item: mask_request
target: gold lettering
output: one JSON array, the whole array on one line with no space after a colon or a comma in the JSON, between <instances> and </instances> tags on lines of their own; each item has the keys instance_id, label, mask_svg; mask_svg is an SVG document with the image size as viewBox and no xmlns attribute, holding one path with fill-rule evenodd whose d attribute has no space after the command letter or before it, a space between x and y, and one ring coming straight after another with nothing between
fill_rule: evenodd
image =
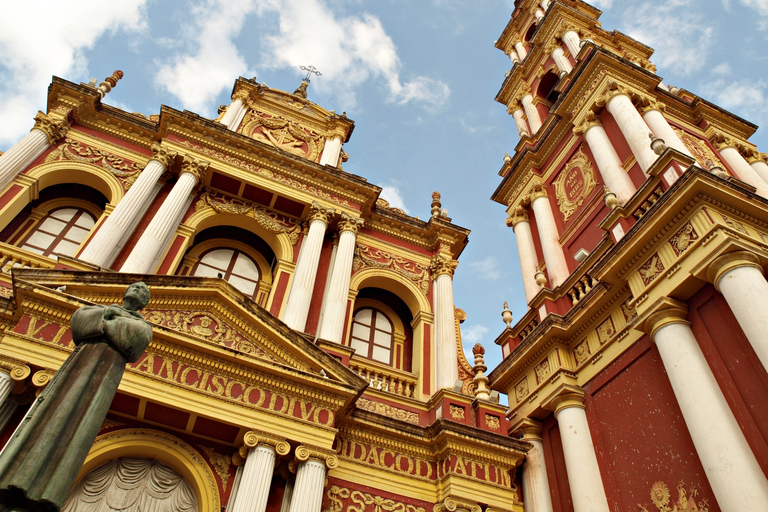
<instances>
[{"instance_id":1,"label":"gold lettering","mask_svg":"<svg viewBox=\"0 0 768 512\"><path fill-rule=\"evenodd\" d=\"M174 361L162 357L162 362L157 376L160 376L167 379L176 381L178 376L178 372L180 365L177 364L176 371L173 370L173 365Z\"/></svg>"},{"instance_id":2,"label":"gold lettering","mask_svg":"<svg viewBox=\"0 0 768 512\"><path fill-rule=\"evenodd\" d=\"M464 466L464 461L461 457L457 456L456 458L455 467L454 471L458 474L465 475L467 474L466 469Z\"/></svg>"},{"instance_id":3,"label":"gold lettering","mask_svg":"<svg viewBox=\"0 0 768 512\"><path fill-rule=\"evenodd\" d=\"M225 389L225 397L236 399L242 396L243 388L242 384L232 379L227 385ZM232 394L234 386L239 386L241 393L236 396Z\"/></svg>"},{"instance_id":4,"label":"gold lettering","mask_svg":"<svg viewBox=\"0 0 768 512\"><path fill-rule=\"evenodd\" d=\"M204 371L198 382L196 387L199 389L206 389L207 382L210 376L210 374L209 373Z\"/></svg>"},{"instance_id":5,"label":"gold lettering","mask_svg":"<svg viewBox=\"0 0 768 512\"><path fill-rule=\"evenodd\" d=\"M152 373L150 374L155 374L154 367L154 356L150 354L146 354L148 355L143 359L139 365L135 367L137 370Z\"/></svg>"},{"instance_id":6,"label":"gold lettering","mask_svg":"<svg viewBox=\"0 0 768 512\"><path fill-rule=\"evenodd\" d=\"M308 403L301 403L300 401L299 405L300 419L306 420L315 412L315 408L314 404ZM310 408L307 410L307 406Z\"/></svg>"},{"instance_id":7,"label":"gold lettering","mask_svg":"<svg viewBox=\"0 0 768 512\"><path fill-rule=\"evenodd\" d=\"M220 395L224 393L225 387L225 382L223 377L217 375L213 377L209 385L206 389L206 391L211 391L210 386L213 386L213 392Z\"/></svg>"},{"instance_id":8,"label":"gold lettering","mask_svg":"<svg viewBox=\"0 0 768 512\"><path fill-rule=\"evenodd\" d=\"M195 368L188 366L181 372L180 380L181 384L195 386L199 383L197 382L190 384L187 382L187 378L190 372L195 372L197 378L201 377L200 376L200 371Z\"/></svg>"},{"instance_id":9,"label":"gold lettering","mask_svg":"<svg viewBox=\"0 0 768 512\"><path fill-rule=\"evenodd\" d=\"M28 336L35 337L45 328L52 323L48 321L43 321L42 325L38 326L36 325L40 319L36 317L30 316L30 322L26 333Z\"/></svg>"}]
</instances>

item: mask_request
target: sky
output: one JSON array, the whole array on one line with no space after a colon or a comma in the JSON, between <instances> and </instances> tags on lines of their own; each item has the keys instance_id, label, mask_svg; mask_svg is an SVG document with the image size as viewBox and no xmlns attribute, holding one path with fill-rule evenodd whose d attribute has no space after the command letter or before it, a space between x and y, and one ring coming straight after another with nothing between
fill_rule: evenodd
<instances>
[{"instance_id":1,"label":"sky","mask_svg":"<svg viewBox=\"0 0 768 512\"><path fill-rule=\"evenodd\" d=\"M382 197L412 215L428 219L432 192L436 190L454 223L472 230L454 279L454 302L468 314L462 328L465 351L472 363L471 348L478 341L486 347L486 361L491 369L501 361L501 350L492 343L505 327L500 317L504 301L508 301L516 322L526 311L513 232L505 224L505 208L488 199L501 180L498 174L505 152L513 153L518 140L513 118L494 99L512 63L494 44L513 12L513 0L281 0L67 0L27 0L5 4L0 19L0 150L6 150L32 128L34 113L46 109L46 93L52 74L77 83L103 79L119 68L126 75L103 102L131 112L158 114L162 104L215 118L218 105L228 104L236 77L256 78L271 87L293 92L303 76L300 65L314 65L323 75L312 79L308 98L330 110L345 112L357 125L345 151L351 156L344 169L383 187ZM768 0L601 0L591 2L605 12L600 19L603 29L622 31L658 50L651 59L665 83L687 89L759 125L766 125L750 139L761 151L768 152Z\"/></svg>"}]
</instances>

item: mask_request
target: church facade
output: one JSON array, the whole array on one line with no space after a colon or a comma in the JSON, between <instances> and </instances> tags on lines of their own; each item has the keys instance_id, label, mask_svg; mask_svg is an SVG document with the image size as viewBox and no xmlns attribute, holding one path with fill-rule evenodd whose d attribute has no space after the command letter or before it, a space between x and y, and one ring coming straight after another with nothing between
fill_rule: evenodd
<instances>
[{"instance_id":1,"label":"church facade","mask_svg":"<svg viewBox=\"0 0 768 512\"><path fill-rule=\"evenodd\" d=\"M768 414L761 406L768 394L768 336L760 306L768 303L768 163L747 139L757 127L687 91L664 85L650 60L652 49L620 33L600 29L598 10L579 0L519 0L496 46L510 56L512 67L497 97L515 119L520 141L500 171L501 181L491 199L505 206L518 249L528 313L497 336L505 360L488 374L480 345L469 363L461 347L462 311L455 307L451 280L470 231L452 223L434 192L428 221L409 216L380 198L381 188L343 169L354 121L309 101L307 80L291 94L241 77L217 120L166 107L153 116L124 112L102 101L123 75L117 71L98 85L52 79L46 112L40 112L30 133L0 156L0 444L5 444L73 348L70 319L82 305L117 303L128 285L144 280L153 294L142 314L153 327L154 339L141 359L128 365L112 405L63 510L282 512L567 512L760 510L768 500Z\"/></svg>"}]
</instances>

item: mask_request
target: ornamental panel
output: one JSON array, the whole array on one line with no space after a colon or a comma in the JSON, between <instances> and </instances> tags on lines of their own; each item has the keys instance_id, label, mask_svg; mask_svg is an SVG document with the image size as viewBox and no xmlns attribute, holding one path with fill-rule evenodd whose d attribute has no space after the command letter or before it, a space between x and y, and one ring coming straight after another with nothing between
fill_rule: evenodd
<instances>
[{"instance_id":1,"label":"ornamental panel","mask_svg":"<svg viewBox=\"0 0 768 512\"><path fill-rule=\"evenodd\" d=\"M580 148L569 161L553 183L557 199L557 203L566 222L578 208L582 205L584 201L594 189L596 185L596 181L594 169L587 157Z\"/></svg>"}]
</instances>

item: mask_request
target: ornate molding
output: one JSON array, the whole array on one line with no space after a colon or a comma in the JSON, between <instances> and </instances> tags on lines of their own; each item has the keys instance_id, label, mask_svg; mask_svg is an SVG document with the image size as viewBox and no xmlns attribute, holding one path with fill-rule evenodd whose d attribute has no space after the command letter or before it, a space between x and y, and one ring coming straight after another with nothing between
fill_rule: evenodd
<instances>
[{"instance_id":1,"label":"ornate molding","mask_svg":"<svg viewBox=\"0 0 768 512\"><path fill-rule=\"evenodd\" d=\"M530 195L530 201L532 202L539 198L544 197L548 197L547 186L543 181L537 179L533 181L532 189Z\"/></svg>"},{"instance_id":2,"label":"ornate molding","mask_svg":"<svg viewBox=\"0 0 768 512\"><path fill-rule=\"evenodd\" d=\"M746 251L734 251L722 255L716 258L709 266L706 274L707 280L713 283L716 287L724 274L733 269L741 267L754 267L763 272L758 256L753 253Z\"/></svg>"},{"instance_id":3,"label":"ornate molding","mask_svg":"<svg viewBox=\"0 0 768 512\"><path fill-rule=\"evenodd\" d=\"M595 176L595 172L590 162L587 157L580 148L569 161L553 184L555 189L558 207L563 215L565 222L569 219L594 189L597 183Z\"/></svg>"},{"instance_id":4,"label":"ornate molding","mask_svg":"<svg viewBox=\"0 0 768 512\"><path fill-rule=\"evenodd\" d=\"M401 409L385 404L362 398L359 398L356 403L356 407L359 409L371 412L416 425L419 425L419 415L414 412Z\"/></svg>"},{"instance_id":5,"label":"ornate molding","mask_svg":"<svg viewBox=\"0 0 768 512\"><path fill-rule=\"evenodd\" d=\"M230 476L229 469L232 462L231 457L226 456L219 453L211 447L199 445L198 446L206 456L214 470L221 480L222 486L222 490L226 493L229 477Z\"/></svg>"},{"instance_id":6,"label":"ornate molding","mask_svg":"<svg viewBox=\"0 0 768 512\"><path fill-rule=\"evenodd\" d=\"M73 161L96 165L116 176L126 192L137 178L144 166L136 162L130 162L119 156L66 137L64 143L60 145L46 157L44 164L59 161Z\"/></svg>"},{"instance_id":7,"label":"ornate molding","mask_svg":"<svg viewBox=\"0 0 768 512\"><path fill-rule=\"evenodd\" d=\"M459 261L446 258L437 254L432 259L430 263L430 270L433 281L442 275L448 275L452 278Z\"/></svg>"},{"instance_id":8,"label":"ornate molding","mask_svg":"<svg viewBox=\"0 0 768 512\"><path fill-rule=\"evenodd\" d=\"M518 205L508 217L505 222L507 226L514 228L519 222L529 222L529 214L528 209L522 206L523 205Z\"/></svg>"},{"instance_id":9,"label":"ornate molding","mask_svg":"<svg viewBox=\"0 0 768 512\"><path fill-rule=\"evenodd\" d=\"M685 489L685 485L682 481L677 485L678 495L678 499L676 503L670 503L671 495L670 490L664 482L658 481L651 486L650 493L651 502L657 508L659 512L670 512L675 511L684 512L709 512L709 505L706 499L697 503L696 498L698 494L696 487L692 487L688 490ZM638 504L639 512L650 512L643 504Z\"/></svg>"},{"instance_id":10,"label":"ornate molding","mask_svg":"<svg viewBox=\"0 0 768 512\"><path fill-rule=\"evenodd\" d=\"M217 213L236 215L245 215L254 219L265 229L276 234L286 234L293 246L298 242L301 226L298 222L287 218L259 205L243 200L234 198L206 189L196 204L195 209L198 211L208 205Z\"/></svg>"},{"instance_id":11,"label":"ornate molding","mask_svg":"<svg viewBox=\"0 0 768 512\"><path fill-rule=\"evenodd\" d=\"M353 274L367 267L385 269L396 273L415 283L425 295L429 292L429 276L427 267L418 263L407 260L395 254L378 249L372 248L366 245L358 243L355 249L355 255L353 261L352 270Z\"/></svg>"},{"instance_id":12,"label":"ornate molding","mask_svg":"<svg viewBox=\"0 0 768 512\"><path fill-rule=\"evenodd\" d=\"M358 234L364 223L363 219L358 217L354 217L346 213L342 212L338 224L338 231L341 233L347 231L351 232L356 235Z\"/></svg>"},{"instance_id":13,"label":"ornate molding","mask_svg":"<svg viewBox=\"0 0 768 512\"><path fill-rule=\"evenodd\" d=\"M318 220L322 222L327 226L330 220L335 213L333 209L323 207L323 206L316 202L313 202L310 208L308 218L308 222L312 222Z\"/></svg>"},{"instance_id":14,"label":"ornate molding","mask_svg":"<svg viewBox=\"0 0 768 512\"><path fill-rule=\"evenodd\" d=\"M435 504L433 508L433 512L482 512L481 508L477 503L458 497L450 496L442 501Z\"/></svg>"},{"instance_id":15,"label":"ornate molding","mask_svg":"<svg viewBox=\"0 0 768 512\"><path fill-rule=\"evenodd\" d=\"M209 162L197 159L189 155L185 155L181 167L180 176L185 173L189 173L196 177L198 184L202 182L209 166Z\"/></svg>"},{"instance_id":16,"label":"ornate molding","mask_svg":"<svg viewBox=\"0 0 768 512\"><path fill-rule=\"evenodd\" d=\"M252 430L245 433L243 440L244 444L241 448L245 447L248 449L254 448L260 444L272 447L279 456L287 455L290 451L290 444L283 439L260 431Z\"/></svg>"},{"instance_id":17,"label":"ornate molding","mask_svg":"<svg viewBox=\"0 0 768 512\"><path fill-rule=\"evenodd\" d=\"M313 459L324 463L329 470L336 468L339 464L337 455L333 451L306 445L301 445L296 448L295 454L296 460L302 462Z\"/></svg>"},{"instance_id":18,"label":"ornate molding","mask_svg":"<svg viewBox=\"0 0 768 512\"><path fill-rule=\"evenodd\" d=\"M33 129L41 130L46 136L50 145L53 146L56 142L64 137L70 128L70 126L67 120L67 113L62 113L63 115L59 116L55 116L38 111L34 118L35 122Z\"/></svg>"},{"instance_id":19,"label":"ornate molding","mask_svg":"<svg viewBox=\"0 0 768 512\"><path fill-rule=\"evenodd\" d=\"M328 503L328 508L323 512L427 512L424 508L386 498L376 495L333 485L326 492ZM350 500L351 503L344 504L343 500Z\"/></svg>"},{"instance_id":20,"label":"ornate molding","mask_svg":"<svg viewBox=\"0 0 768 512\"><path fill-rule=\"evenodd\" d=\"M162 164L165 169L168 169L172 164L177 156L178 153L169 149L162 145L157 143L153 143L151 147L152 153L151 160L155 160Z\"/></svg>"},{"instance_id":21,"label":"ornate molding","mask_svg":"<svg viewBox=\"0 0 768 512\"><path fill-rule=\"evenodd\" d=\"M325 141L329 134L316 132L304 127L298 123L276 115L256 110L253 105L249 105L249 118L240 130L242 134L302 157L306 158L312 161L317 161L325 145Z\"/></svg>"}]
</instances>

